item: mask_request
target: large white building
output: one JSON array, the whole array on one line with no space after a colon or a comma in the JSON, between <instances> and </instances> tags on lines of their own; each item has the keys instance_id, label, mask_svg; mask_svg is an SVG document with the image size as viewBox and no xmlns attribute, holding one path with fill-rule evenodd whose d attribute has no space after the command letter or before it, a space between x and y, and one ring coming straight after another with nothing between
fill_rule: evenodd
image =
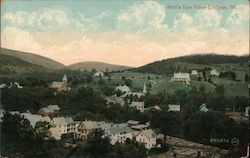
<instances>
[{"instance_id":1,"label":"large white building","mask_svg":"<svg viewBox=\"0 0 250 158\"><path fill-rule=\"evenodd\" d=\"M96 72L93 76L94 77L103 77L104 75L105 74L101 71Z\"/></svg>"},{"instance_id":2,"label":"large white building","mask_svg":"<svg viewBox=\"0 0 250 158\"><path fill-rule=\"evenodd\" d=\"M169 107L168 111L175 111L179 112L180 110L180 105L176 105L170 104L169 106L168 104L168 109Z\"/></svg>"},{"instance_id":3,"label":"large white building","mask_svg":"<svg viewBox=\"0 0 250 158\"><path fill-rule=\"evenodd\" d=\"M174 75L171 79L171 81L176 81L187 82L191 81L190 74L188 73L176 72L178 73L174 73Z\"/></svg>"},{"instance_id":4,"label":"large white building","mask_svg":"<svg viewBox=\"0 0 250 158\"><path fill-rule=\"evenodd\" d=\"M113 126L112 128L111 126L111 128L107 130L107 134L110 138L111 140L111 144L113 145L118 142L119 143L126 143L124 142L128 139L132 140L133 136L133 130L132 130L128 127Z\"/></svg>"},{"instance_id":5,"label":"large white building","mask_svg":"<svg viewBox=\"0 0 250 158\"><path fill-rule=\"evenodd\" d=\"M213 76L219 76L220 73L215 69L213 69L210 71L210 75Z\"/></svg>"},{"instance_id":6,"label":"large white building","mask_svg":"<svg viewBox=\"0 0 250 158\"><path fill-rule=\"evenodd\" d=\"M75 133L77 129L78 124L75 123L71 117L65 117L67 118L61 117L56 117L52 119L51 124L52 126L49 131L50 131L52 137L53 137L58 140L60 140L62 135L64 134L71 133Z\"/></svg>"},{"instance_id":7,"label":"large white building","mask_svg":"<svg viewBox=\"0 0 250 158\"><path fill-rule=\"evenodd\" d=\"M116 87L116 91L118 91L118 90L122 92L129 93L130 92L130 88L129 87L125 85L123 86L120 85Z\"/></svg>"},{"instance_id":8,"label":"large white building","mask_svg":"<svg viewBox=\"0 0 250 158\"><path fill-rule=\"evenodd\" d=\"M145 146L145 148L150 149L156 147L156 140L157 136L153 130L151 129L145 129L147 130L143 130L140 132L139 133L136 137L136 141L144 144Z\"/></svg>"}]
</instances>

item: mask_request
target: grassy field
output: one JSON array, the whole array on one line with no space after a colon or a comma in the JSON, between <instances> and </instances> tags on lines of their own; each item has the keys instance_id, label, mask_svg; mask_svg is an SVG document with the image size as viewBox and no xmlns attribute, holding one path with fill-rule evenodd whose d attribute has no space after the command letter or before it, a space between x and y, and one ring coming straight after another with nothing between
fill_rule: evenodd
<instances>
[{"instance_id":1,"label":"grassy field","mask_svg":"<svg viewBox=\"0 0 250 158\"><path fill-rule=\"evenodd\" d=\"M142 92L143 87L144 83L148 81L148 77L152 80L156 82L156 84L152 86L149 90L151 94L156 94L160 92L163 93L163 92L172 94L177 90L187 90L192 89L190 88L194 86L198 89L201 85L205 87L206 92L211 92L215 91L216 86L214 85L223 85L225 88L225 95L228 96L248 96L247 82L243 81L244 80L237 82L226 79L215 77L212 78L213 84L210 83L205 81L199 81L195 80L191 81L191 85L187 85L183 83L179 82L169 82L171 78L171 75L164 75L164 76L152 74L133 72L126 71L128 72L112 73L111 77L111 81L104 77L105 83L105 85L111 86L115 87L120 84L124 84L123 80L122 79L123 75L126 79L131 79L133 83L131 87L130 87L132 91L138 92ZM99 78L97 78L92 82L86 85L89 87L91 87L96 90L100 90L101 86L98 83ZM236 72L238 77L242 79L245 73L244 71L234 71ZM84 86L85 85L80 85L80 87Z\"/></svg>"}]
</instances>

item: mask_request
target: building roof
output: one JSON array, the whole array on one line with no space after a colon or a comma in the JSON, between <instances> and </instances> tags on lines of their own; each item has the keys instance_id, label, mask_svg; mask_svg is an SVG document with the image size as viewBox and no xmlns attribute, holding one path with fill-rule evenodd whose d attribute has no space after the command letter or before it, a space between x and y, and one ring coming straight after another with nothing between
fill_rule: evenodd
<instances>
[{"instance_id":1,"label":"building roof","mask_svg":"<svg viewBox=\"0 0 250 158\"><path fill-rule=\"evenodd\" d=\"M51 121L49 117L48 116L44 117L43 117L40 115L28 113L20 113L20 115L28 120L29 120L31 126L35 127L36 123L39 122L50 122Z\"/></svg>"},{"instance_id":2,"label":"building roof","mask_svg":"<svg viewBox=\"0 0 250 158\"><path fill-rule=\"evenodd\" d=\"M191 73L191 75L198 75L198 71L196 70L192 70Z\"/></svg>"},{"instance_id":3,"label":"building roof","mask_svg":"<svg viewBox=\"0 0 250 158\"><path fill-rule=\"evenodd\" d=\"M59 105L48 105L48 108L54 111L56 110L60 110L61 109L57 106Z\"/></svg>"},{"instance_id":4,"label":"building roof","mask_svg":"<svg viewBox=\"0 0 250 158\"><path fill-rule=\"evenodd\" d=\"M116 91L119 90L123 92L130 92L130 88L129 87L125 85L123 86L120 85L116 87Z\"/></svg>"},{"instance_id":5,"label":"building roof","mask_svg":"<svg viewBox=\"0 0 250 158\"><path fill-rule=\"evenodd\" d=\"M51 85L49 86L52 88L60 88L62 86L63 82L61 82L53 81Z\"/></svg>"},{"instance_id":6,"label":"building roof","mask_svg":"<svg viewBox=\"0 0 250 158\"><path fill-rule=\"evenodd\" d=\"M132 102L130 106L133 107L144 107L144 102Z\"/></svg>"},{"instance_id":7,"label":"building roof","mask_svg":"<svg viewBox=\"0 0 250 158\"><path fill-rule=\"evenodd\" d=\"M133 132L133 130L132 130L128 127L121 127L117 126L119 127L115 126L117 127L111 127L109 130L110 134L114 134L127 133Z\"/></svg>"},{"instance_id":8,"label":"building roof","mask_svg":"<svg viewBox=\"0 0 250 158\"><path fill-rule=\"evenodd\" d=\"M66 117L65 119L67 124L71 124L74 123L74 119L73 121L72 117Z\"/></svg>"},{"instance_id":9,"label":"building roof","mask_svg":"<svg viewBox=\"0 0 250 158\"><path fill-rule=\"evenodd\" d=\"M180 105L176 105L170 104L168 105L169 109L168 111L180 111Z\"/></svg>"},{"instance_id":10,"label":"building roof","mask_svg":"<svg viewBox=\"0 0 250 158\"><path fill-rule=\"evenodd\" d=\"M135 125L131 126L131 128L137 130L141 130L149 127L147 126L149 125L141 124L137 124L139 125Z\"/></svg>"},{"instance_id":11,"label":"building roof","mask_svg":"<svg viewBox=\"0 0 250 158\"><path fill-rule=\"evenodd\" d=\"M47 107L43 107L43 108L40 109L42 110L46 113L53 113L55 111Z\"/></svg>"},{"instance_id":12,"label":"building roof","mask_svg":"<svg viewBox=\"0 0 250 158\"><path fill-rule=\"evenodd\" d=\"M99 128L96 121L84 121L80 124L84 124L84 126L88 129L95 129Z\"/></svg>"},{"instance_id":13,"label":"building roof","mask_svg":"<svg viewBox=\"0 0 250 158\"><path fill-rule=\"evenodd\" d=\"M66 120L64 117L56 117L52 119L52 123L56 125L67 125L67 121Z\"/></svg>"},{"instance_id":14,"label":"building roof","mask_svg":"<svg viewBox=\"0 0 250 158\"><path fill-rule=\"evenodd\" d=\"M103 72L99 71L97 72L92 76L97 77L101 77L105 74Z\"/></svg>"},{"instance_id":15,"label":"building roof","mask_svg":"<svg viewBox=\"0 0 250 158\"><path fill-rule=\"evenodd\" d=\"M151 129L146 129L148 130L144 130L140 133L142 133L148 138L156 138L157 136L155 132Z\"/></svg>"},{"instance_id":16,"label":"building roof","mask_svg":"<svg viewBox=\"0 0 250 158\"><path fill-rule=\"evenodd\" d=\"M137 125L139 122L140 121L130 120L126 122L128 123L126 124L133 125Z\"/></svg>"}]
</instances>

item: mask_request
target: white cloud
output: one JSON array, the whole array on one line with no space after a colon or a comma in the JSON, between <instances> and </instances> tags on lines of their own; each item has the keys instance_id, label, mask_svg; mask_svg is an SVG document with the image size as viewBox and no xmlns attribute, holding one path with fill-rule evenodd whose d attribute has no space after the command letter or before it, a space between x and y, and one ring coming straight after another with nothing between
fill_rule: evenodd
<instances>
[{"instance_id":1,"label":"white cloud","mask_svg":"<svg viewBox=\"0 0 250 158\"><path fill-rule=\"evenodd\" d=\"M217 28L221 25L220 24L222 17L217 10L211 10L205 9L203 10L198 10L194 18L194 24L195 22L194 26L195 25L202 29L212 29Z\"/></svg>"},{"instance_id":2,"label":"white cloud","mask_svg":"<svg viewBox=\"0 0 250 158\"><path fill-rule=\"evenodd\" d=\"M7 27L3 29L1 35L1 46L5 48L9 48L11 49L25 51L37 53L40 53L42 49L42 47L33 37L29 32L22 30L18 28L12 27Z\"/></svg>"},{"instance_id":3,"label":"white cloud","mask_svg":"<svg viewBox=\"0 0 250 158\"><path fill-rule=\"evenodd\" d=\"M18 25L20 25L25 24L27 17L27 13L23 11L19 11L14 14L12 12L8 12L3 15L3 19L6 20L7 20Z\"/></svg>"},{"instance_id":4,"label":"white cloud","mask_svg":"<svg viewBox=\"0 0 250 158\"><path fill-rule=\"evenodd\" d=\"M183 14L178 14L176 18L174 18L174 29L181 30L179 29L184 30L189 27L189 26L193 24L193 17L185 13L181 13Z\"/></svg>"},{"instance_id":5,"label":"white cloud","mask_svg":"<svg viewBox=\"0 0 250 158\"><path fill-rule=\"evenodd\" d=\"M130 30L135 30L137 31L143 29L143 30L148 28L158 30L163 29L168 27L165 23L164 25L164 20L166 15L164 6L160 4L156 1L146 1L143 3L137 3L133 5L123 12L117 16L117 28L121 29Z\"/></svg>"},{"instance_id":6,"label":"white cloud","mask_svg":"<svg viewBox=\"0 0 250 158\"><path fill-rule=\"evenodd\" d=\"M105 11L101 12L98 16L98 19L103 19L103 18L111 16L113 14L109 11Z\"/></svg>"},{"instance_id":7,"label":"white cloud","mask_svg":"<svg viewBox=\"0 0 250 158\"><path fill-rule=\"evenodd\" d=\"M247 5L239 5L234 9L233 9L231 13L227 19L226 20L227 27L231 30L235 32L238 32L238 34L243 32L244 35L246 33L244 32L249 32L249 6Z\"/></svg>"},{"instance_id":8,"label":"white cloud","mask_svg":"<svg viewBox=\"0 0 250 158\"><path fill-rule=\"evenodd\" d=\"M46 30L56 29L61 28L69 24L70 24L71 20L63 10L57 9L41 9L43 10L34 11L30 13L28 13L24 11L17 11L16 13L10 12L8 12L3 15L3 19L8 21L12 23L15 26L26 26L35 27L39 29Z\"/></svg>"}]
</instances>

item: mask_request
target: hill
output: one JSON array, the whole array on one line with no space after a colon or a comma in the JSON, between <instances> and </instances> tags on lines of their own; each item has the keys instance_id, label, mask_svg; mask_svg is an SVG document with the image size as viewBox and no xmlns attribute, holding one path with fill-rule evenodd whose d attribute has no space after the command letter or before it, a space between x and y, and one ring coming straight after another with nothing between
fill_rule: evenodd
<instances>
[{"instance_id":1,"label":"hill","mask_svg":"<svg viewBox=\"0 0 250 158\"><path fill-rule=\"evenodd\" d=\"M50 69L48 69L42 66L30 63L15 57L3 54L0 54L0 73L2 76L7 75L16 75L20 74L36 72L37 73L42 73L50 71Z\"/></svg>"},{"instance_id":2,"label":"hill","mask_svg":"<svg viewBox=\"0 0 250 158\"><path fill-rule=\"evenodd\" d=\"M101 71L106 71L107 68L110 71L115 71L128 69L132 68L127 66L116 65L100 62L78 62L80 63L76 63L68 66L69 69L74 70L85 70L83 69L90 71L93 69L95 69Z\"/></svg>"},{"instance_id":3,"label":"hill","mask_svg":"<svg viewBox=\"0 0 250 158\"><path fill-rule=\"evenodd\" d=\"M159 61L154 62L137 68L131 69L131 71L141 72L145 73L164 74L169 74L174 72L175 71L187 71L191 69L191 67L195 67L201 69L205 67L213 67L214 65L225 64L237 64L242 63L246 64L248 62L249 58L247 55L245 56L222 55L215 54L207 54L203 55L194 55L171 58Z\"/></svg>"},{"instance_id":4,"label":"hill","mask_svg":"<svg viewBox=\"0 0 250 158\"><path fill-rule=\"evenodd\" d=\"M53 70L62 69L66 67L62 64L58 62L51 59L34 54L30 53L24 52L13 50L8 49L4 48L1 48L1 54L2 54L18 58L24 61L34 64L42 66L48 68Z\"/></svg>"}]
</instances>

